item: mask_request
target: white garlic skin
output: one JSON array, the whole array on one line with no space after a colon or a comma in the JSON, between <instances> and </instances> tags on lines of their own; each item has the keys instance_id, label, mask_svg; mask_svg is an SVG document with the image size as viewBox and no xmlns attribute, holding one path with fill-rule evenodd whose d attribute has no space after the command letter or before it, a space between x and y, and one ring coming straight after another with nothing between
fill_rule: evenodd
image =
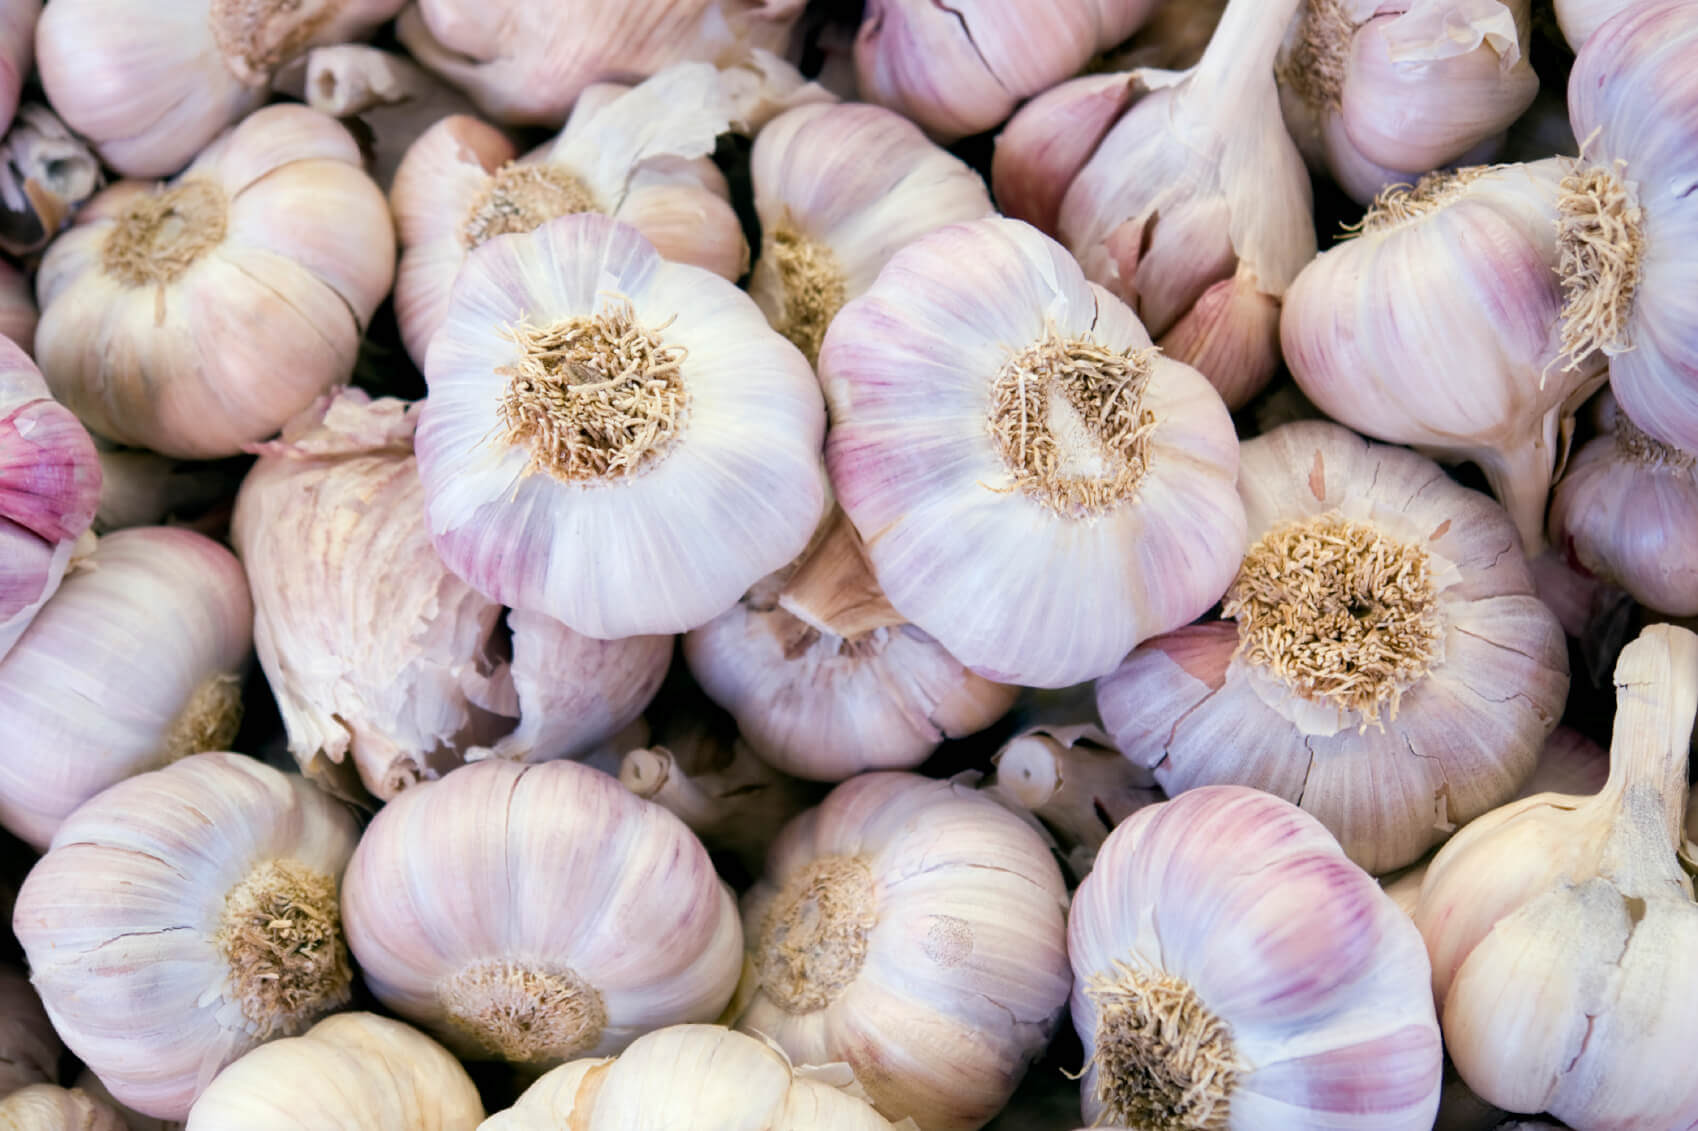
<instances>
[{"instance_id":1,"label":"white garlic skin","mask_svg":"<svg viewBox=\"0 0 1698 1131\"><path fill-rule=\"evenodd\" d=\"M32 1084L56 1082L59 1077L59 1062L64 1047L44 1011L40 1001L23 972L0 968L0 1098Z\"/></svg>"},{"instance_id":2,"label":"white garlic skin","mask_svg":"<svg viewBox=\"0 0 1698 1131\"><path fill-rule=\"evenodd\" d=\"M0 1131L129 1131L115 1110L78 1089L67 1089L48 1084L34 1084L0 1099Z\"/></svg>"},{"instance_id":3,"label":"white garlic skin","mask_svg":"<svg viewBox=\"0 0 1698 1131\"><path fill-rule=\"evenodd\" d=\"M241 716L240 695L251 643L253 609L244 572L232 553L207 537L177 528L143 527L106 535L78 565L0 666L0 824L41 852L76 807L115 783L187 755L224 747L234 739Z\"/></svg>"}]
</instances>

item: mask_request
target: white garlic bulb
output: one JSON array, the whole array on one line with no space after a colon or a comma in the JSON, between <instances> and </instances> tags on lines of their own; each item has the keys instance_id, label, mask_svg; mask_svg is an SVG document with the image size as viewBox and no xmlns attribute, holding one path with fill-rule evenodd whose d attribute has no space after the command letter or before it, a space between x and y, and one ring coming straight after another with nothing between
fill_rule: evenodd
<instances>
[{"instance_id":1,"label":"white garlic bulb","mask_svg":"<svg viewBox=\"0 0 1698 1131\"><path fill-rule=\"evenodd\" d=\"M1048 687L1067 686L1107 672L1141 639L1192 621L1220 597L1243 555L1244 521L1235 486L1237 441L1221 397L1197 371L1161 356L1135 315L1104 289L1090 283L1065 249L1023 222L989 217L937 230L897 253L867 294L847 304L829 328L820 356L820 376L832 409L826 459L839 501L860 534L880 587L892 606L964 664L990 680Z\"/></svg>"},{"instance_id":2,"label":"white garlic bulb","mask_svg":"<svg viewBox=\"0 0 1698 1131\"><path fill-rule=\"evenodd\" d=\"M31 1084L55 1082L59 1077L59 1062L64 1048L25 974L6 968L0 968L0 1099Z\"/></svg>"},{"instance_id":3,"label":"white garlic bulb","mask_svg":"<svg viewBox=\"0 0 1698 1131\"><path fill-rule=\"evenodd\" d=\"M94 430L116 441L187 459L236 455L245 444L267 438L332 384L350 375L362 332L393 279L394 233L383 194L363 171L356 141L337 121L305 107L280 104L260 109L209 145L170 187L123 182L101 192L79 214L75 225L51 244L35 280L43 314L36 335L37 356L53 392Z\"/></svg>"},{"instance_id":4,"label":"white garlic bulb","mask_svg":"<svg viewBox=\"0 0 1698 1131\"><path fill-rule=\"evenodd\" d=\"M1224 786L1200 789L1135 813L1110 835L1075 896L1069 920L1069 952L1075 977L1070 1009L1087 1057L1080 1088L1085 1116L1096 1124L1231 1131L1429 1131L1440 1095L1442 1055L1422 942L1411 921L1370 877L1344 858L1336 841L1317 821L1283 800L1252 789Z\"/></svg>"},{"instance_id":5,"label":"white garlic bulb","mask_svg":"<svg viewBox=\"0 0 1698 1131\"><path fill-rule=\"evenodd\" d=\"M1069 986L1065 941L1066 885L1041 836L993 800L965 786L901 773L868 773L840 785L817 807L790 821L770 851L766 875L742 900L749 955L736 1009L736 1027L771 1037L796 1063L846 1062L876 1107L888 1118L912 1117L924 1131L973 1131L1005 1105L1031 1062L1044 1050L1060 1019Z\"/></svg>"},{"instance_id":6,"label":"white garlic bulb","mask_svg":"<svg viewBox=\"0 0 1698 1131\"><path fill-rule=\"evenodd\" d=\"M78 1089L66 1089L48 1084L34 1084L0 1099L0 1131L129 1131L115 1110Z\"/></svg>"},{"instance_id":7,"label":"white garlic bulb","mask_svg":"<svg viewBox=\"0 0 1698 1131\"><path fill-rule=\"evenodd\" d=\"M474 1131L485 1117L478 1091L463 1067L443 1047L404 1024L369 1013L357 1012L330 1015L299 1036L275 1041L252 1050L223 1070L192 1106L186 1131L293 1131L309 1127L316 1131Z\"/></svg>"},{"instance_id":8,"label":"white garlic bulb","mask_svg":"<svg viewBox=\"0 0 1698 1131\"><path fill-rule=\"evenodd\" d=\"M728 609L758 580L802 552L825 511L825 479L819 453L826 418L818 385L800 352L770 327L752 300L732 284L701 268L666 261L637 230L597 213L580 213L551 221L532 232L496 237L472 251L456 282L446 321L432 342L425 369L430 388L415 444L434 543L444 562L480 592L515 609L546 614L587 635L605 638L688 631Z\"/></svg>"},{"instance_id":9,"label":"white garlic bulb","mask_svg":"<svg viewBox=\"0 0 1698 1131\"><path fill-rule=\"evenodd\" d=\"M338 883L358 836L352 813L300 777L281 773L254 759L231 753L204 753L117 784L86 803L66 820L19 890L12 924L29 960L32 980L60 1037L124 1103L148 1115L179 1120L220 1069L263 1041L297 1033L349 998L352 976L338 912Z\"/></svg>"},{"instance_id":10,"label":"white garlic bulb","mask_svg":"<svg viewBox=\"0 0 1698 1131\"><path fill-rule=\"evenodd\" d=\"M1554 0L1554 9L1560 30L1571 48L1577 53L1597 29L1620 12L1644 5L1644 0Z\"/></svg>"},{"instance_id":11,"label":"white garlic bulb","mask_svg":"<svg viewBox=\"0 0 1698 1131\"><path fill-rule=\"evenodd\" d=\"M41 851L76 807L115 783L201 751L225 749L235 737L242 717L241 690L251 644L253 609L242 567L224 546L188 530L145 526L107 535L73 568L60 589L0 665L0 825Z\"/></svg>"},{"instance_id":12,"label":"white garlic bulb","mask_svg":"<svg viewBox=\"0 0 1698 1131\"><path fill-rule=\"evenodd\" d=\"M435 1034L459 1054L545 1068L575 1057L614 1054L642 1032L676 1022L714 1020L729 1001L739 974L742 938L732 895L717 877L702 845L674 815L631 794L607 774L569 761L526 765L491 760L408 790L380 810L364 834L346 877L342 907L350 943L368 986L384 1005Z\"/></svg>"}]
</instances>

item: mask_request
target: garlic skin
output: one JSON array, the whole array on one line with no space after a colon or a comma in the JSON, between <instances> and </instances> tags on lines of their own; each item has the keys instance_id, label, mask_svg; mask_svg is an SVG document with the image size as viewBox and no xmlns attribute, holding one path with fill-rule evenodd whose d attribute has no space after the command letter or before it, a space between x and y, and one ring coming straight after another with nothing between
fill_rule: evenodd
<instances>
[{"instance_id":1,"label":"garlic skin","mask_svg":"<svg viewBox=\"0 0 1698 1131\"><path fill-rule=\"evenodd\" d=\"M721 74L707 63L676 64L636 87L601 82L586 89L557 138L523 156L501 130L462 114L438 121L409 148L397 171L390 197L403 252L396 278L396 311L405 346L417 365L424 366L428 344L447 317L451 288L470 251L495 236L532 230L551 219L578 212L600 212L635 227L666 259L696 265L736 282L748 265L748 251L724 176L710 160L719 134L730 129L735 106Z\"/></svg>"},{"instance_id":2,"label":"garlic skin","mask_svg":"<svg viewBox=\"0 0 1698 1131\"><path fill-rule=\"evenodd\" d=\"M0 250L23 258L41 250L63 229L77 209L106 181L99 162L85 141L73 134L47 106L33 102L22 105L0 144Z\"/></svg>"},{"instance_id":3,"label":"garlic skin","mask_svg":"<svg viewBox=\"0 0 1698 1131\"><path fill-rule=\"evenodd\" d=\"M528 765L491 760L408 790L377 813L361 841L344 882L343 910L349 941L368 987L383 1004L432 1033L460 1056L545 1068L579 1056L612 1055L645 1031L677 1022L713 1020L728 1002L738 979L742 938L732 894L715 875L705 849L675 816L634 796L607 774L568 761Z\"/></svg>"},{"instance_id":4,"label":"garlic skin","mask_svg":"<svg viewBox=\"0 0 1698 1131\"><path fill-rule=\"evenodd\" d=\"M8 968L0 968L0 1099L30 1085L55 1082L59 1077L59 1067L63 1046L25 974Z\"/></svg>"},{"instance_id":5,"label":"garlic skin","mask_svg":"<svg viewBox=\"0 0 1698 1131\"><path fill-rule=\"evenodd\" d=\"M0 1099L0 1131L128 1131L124 1122L112 1108L76 1089L66 1089L48 1084L34 1084Z\"/></svg>"},{"instance_id":6,"label":"garlic skin","mask_svg":"<svg viewBox=\"0 0 1698 1131\"><path fill-rule=\"evenodd\" d=\"M125 1131L184 1131L185 1125L183 1121L162 1119L144 1115L124 1105L116 1099L93 1072L84 1068L72 1086L91 1098L112 1108L118 1115Z\"/></svg>"},{"instance_id":7,"label":"garlic skin","mask_svg":"<svg viewBox=\"0 0 1698 1131\"><path fill-rule=\"evenodd\" d=\"M1253 786L1301 806L1337 837L1351 860L1375 875L1409 864L1455 829L1507 800L1531 773L1539 750L1561 716L1569 687L1566 642L1559 622L1536 597L1509 518L1491 499L1453 483L1435 463L1402 449L1368 443L1327 421L1289 424L1244 444L1239 481L1253 544L1223 606L1223 616L1147 641L1097 687L1097 708L1125 757L1152 772L1168 795L1216 783Z\"/></svg>"},{"instance_id":8,"label":"garlic skin","mask_svg":"<svg viewBox=\"0 0 1698 1131\"><path fill-rule=\"evenodd\" d=\"M1438 459L1475 462L1515 520L1527 555L1542 549L1546 503L1564 432L1576 409L1606 378L1603 356L1564 357L1560 319L1562 307L1556 216L1565 165L1555 158L1520 166L1476 167L1422 179L1418 186L1387 191L1367 214L1360 234L1320 255L1302 272L1287 295L1281 326L1284 355L1301 390L1327 415L1368 436L1413 447Z\"/></svg>"},{"instance_id":9,"label":"garlic skin","mask_svg":"<svg viewBox=\"0 0 1698 1131\"><path fill-rule=\"evenodd\" d=\"M1408 918L1368 875L1345 859L1336 841L1316 820L1285 801L1253 789L1225 786L1200 789L1133 814L1110 835L1072 902L1067 940L1074 978L1070 1009L1087 1057L1080 1096L1090 1122L1166 1129L1428 1131L1439 1102L1442 1056L1421 939Z\"/></svg>"},{"instance_id":10,"label":"garlic skin","mask_svg":"<svg viewBox=\"0 0 1698 1131\"><path fill-rule=\"evenodd\" d=\"M337 884L359 836L352 813L297 775L285 775L243 755L205 752L117 784L86 803L67 819L19 891L12 922L47 1012L65 1043L123 1103L157 1118L181 1119L218 1070L264 1041L297 1033L349 998L352 976L337 910Z\"/></svg>"},{"instance_id":11,"label":"garlic skin","mask_svg":"<svg viewBox=\"0 0 1698 1131\"><path fill-rule=\"evenodd\" d=\"M1698 1116L1698 1080L1669 1069L1660 1051L1677 1047L1692 1033L1693 975L1682 960L1698 942L1698 906L1680 861L1689 743L1698 706L1698 638L1683 628L1653 624L1623 650L1615 671L1617 695L1608 784L1592 797L1543 794L1503 807L1464 829L1432 862L1415 916L1427 944L1447 1047L1464 1081L1485 1100L1512 1113L1547 1112L1580 1131L1689 1126Z\"/></svg>"},{"instance_id":12,"label":"garlic skin","mask_svg":"<svg viewBox=\"0 0 1698 1131\"><path fill-rule=\"evenodd\" d=\"M742 899L743 925L749 951L735 1009L737 1029L769 1036L796 1063L846 1062L878 1110L889 1119L912 1117L923 1131L971 1131L984 1125L1007 1103L1031 1061L1041 1054L1059 1022L1068 988L1065 942L1066 885L1041 836L987 797L963 785L898 773L867 773L838 786L822 804L788 823L769 853L766 875Z\"/></svg>"},{"instance_id":13,"label":"garlic skin","mask_svg":"<svg viewBox=\"0 0 1698 1131\"><path fill-rule=\"evenodd\" d=\"M36 30L36 55L42 84L54 109L71 128L94 143L105 163L128 177L154 178L176 173L223 129L262 105L275 72L312 46L363 39L398 12L403 0L311 0L305 3L241 3L236 0L167 0L138 11L129 0L58 0L43 13Z\"/></svg>"},{"instance_id":14,"label":"garlic skin","mask_svg":"<svg viewBox=\"0 0 1698 1131\"><path fill-rule=\"evenodd\" d=\"M416 448L434 543L445 564L483 594L514 609L545 614L581 633L603 639L689 631L727 610L758 580L802 552L824 513L826 486L819 454L826 419L818 384L801 353L769 327L754 302L734 285L696 266L667 262L637 230L597 213L560 217L529 233L494 238L472 252L455 285L446 322L431 344L424 370L431 391L420 419ZM580 387L614 380L611 393L587 393Z\"/></svg>"},{"instance_id":15,"label":"garlic skin","mask_svg":"<svg viewBox=\"0 0 1698 1131\"><path fill-rule=\"evenodd\" d=\"M212 459L239 453L246 444L267 438L329 386L349 377L366 323L393 279L394 235L383 195L362 170L359 149L344 127L317 111L281 103L257 111L202 151L192 166L166 189L125 181L98 194L47 251L35 283L42 313L36 341L38 359L53 391L94 430L116 441L183 458Z\"/></svg>"},{"instance_id":16,"label":"garlic skin","mask_svg":"<svg viewBox=\"0 0 1698 1131\"><path fill-rule=\"evenodd\" d=\"M868 293L848 304L833 322L821 350L819 372L832 411L826 458L840 503L864 541L877 581L894 608L972 670L993 681L1058 688L1103 675L1142 639L1193 620L1219 598L1242 556L1245 528L1236 490L1237 446L1226 407L1199 372L1161 356L1134 314L1105 290L1089 282L1063 247L1018 220L988 218L939 229L896 254Z\"/></svg>"},{"instance_id":17,"label":"garlic skin","mask_svg":"<svg viewBox=\"0 0 1698 1131\"><path fill-rule=\"evenodd\" d=\"M405 1128L409 1131L474 1131L485 1117L478 1091L465 1070L448 1051L407 1025L369 1013L353 1012L329 1016L299 1036L263 1044L224 1069L196 1101L188 1116L187 1131L291 1131L308 1126L318 1131L370 1131L377 1128Z\"/></svg>"},{"instance_id":18,"label":"garlic skin","mask_svg":"<svg viewBox=\"0 0 1698 1131\"><path fill-rule=\"evenodd\" d=\"M1571 48L1577 53L1600 27L1621 12L1641 6L1641 0L1553 0L1556 18L1561 32Z\"/></svg>"}]
</instances>

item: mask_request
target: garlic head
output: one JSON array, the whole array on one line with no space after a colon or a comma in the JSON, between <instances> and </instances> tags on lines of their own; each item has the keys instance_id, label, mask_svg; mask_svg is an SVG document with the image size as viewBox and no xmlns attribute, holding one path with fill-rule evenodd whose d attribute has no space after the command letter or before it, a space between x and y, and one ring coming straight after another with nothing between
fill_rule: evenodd
<instances>
[{"instance_id":1,"label":"garlic head","mask_svg":"<svg viewBox=\"0 0 1698 1131\"><path fill-rule=\"evenodd\" d=\"M49 1084L34 1084L0 1098L0 1131L128 1131L125 1122L114 1109L78 1089L67 1089Z\"/></svg>"}]
</instances>

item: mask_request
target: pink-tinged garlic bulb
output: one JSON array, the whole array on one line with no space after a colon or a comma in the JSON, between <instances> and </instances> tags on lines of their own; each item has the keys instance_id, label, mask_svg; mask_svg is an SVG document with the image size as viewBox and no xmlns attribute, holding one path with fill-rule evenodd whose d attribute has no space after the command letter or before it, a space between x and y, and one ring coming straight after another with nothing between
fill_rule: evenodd
<instances>
[{"instance_id":1,"label":"pink-tinged garlic bulb","mask_svg":"<svg viewBox=\"0 0 1698 1131\"><path fill-rule=\"evenodd\" d=\"M0 1128L4 1131L129 1131L125 1123L114 1109L78 1089L67 1089L48 1084L34 1084L0 1099Z\"/></svg>"},{"instance_id":2,"label":"pink-tinged garlic bulb","mask_svg":"<svg viewBox=\"0 0 1698 1131\"><path fill-rule=\"evenodd\" d=\"M429 342L447 318L451 286L471 250L498 235L528 232L557 217L582 212L605 213L637 229L668 260L693 264L735 281L747 268L748 250L723 176L709 158L719 134L729 129L735 106L717 70L706 62L675 65L636 87L601 82L587 89L557 139L521 157L507 135L477 119L462 115L443 118L421 136L401 162L390 196L403 251L395 283L397 317L408 353L423 368Z\"/></svg>"},{"instance_id":3,"label":"pink-tinged garlic bulb","mask_svg":"<svg viewBox=\"0 0 1698 1131\"><path fill-rule=\"evenodd\" d=\"M1074 978L1070 1009L1087 1057L1080 1090L1085 1115L1097 1125L1221 1131L1429 1131L1440 1095L1442 1056L1422 941L1410 920L1367 874L1346 859L1333 837L1313 818L1285 801L1252 789L1223 786L1202 789L1135 813L1111 834L1073 900L1067 937Z\"/></svg>"},{"instance_id":4,"label":"pink-tinged garlic bulb","mask_svg":"<svg viewBox=\"0 0 1698 1131\"><path fill-rule=\"evenodd\" d=\"M418 0L408 5L397 22L397 36L415 59L470 94L488 116L509 125L558 126L587 87L605 80L626 81L656 74L670 64L687 61L719 61L742 56L754 49L783 52L803 0L592 0L575 6L568 20L555 5L524 0Z\"/></svg>"},{"instance_id":5,"label":"pink-tinged garlic bulb","mask_svg":"<svg viewBox=\"0 0 1698 1131\"><path fill-rule=\"evenodd\" d=\"M901 113L944 143L989 129L1003 121L1018 104L1078 72L1095 55L1120 43L1142 24L1158 0L1061 0L1036 6L1019 0L977 0L946 6L924 0L868 0L853 54L862 98Z\"/></svg>"},{"instance_id":6,"label":"pink-tinged garlic bulb","mask_svg":"<svg viewBox=\"0 0 1698 1131\"><path fill-rule=\"evenodd\" d=\"M259 110L214 142L169 187L123 182L102 192L81 211L74 227L52 243L36 279L42 314L36 345L38 359L53 391L94 430L117 441L188 459L237 455L244 445L267 438L332 384L349 378L365 326L393 280L394 230L382 194L362 170L358 146L344 127L316 110L281 104Z\"/></svg>"},{"instance_id":7,"label":"pink-tinged garlic bulb","mask_svg":"<svg viewBox=\"0 0 1698 1131\"><path fill-rule=\"evenodd\" d=\"M6 656L60 583L78 540L91 524L99 502L101 473L96 448L89 434L68 409L54 401L41 374L22 349L10 340L0 340L0 660Z\"/></svg>"},{"instance_id":8,"label":"pink-tinged garlic bulb","mask_svg":"<svg viewBox=\"0 0 1698 1131\"><path fill-rule=\"evenodd\" d=\"M973 671L1000 682L1059 688L1104 674L1141 640L1194 620L1220 597L1242 557L1245 527L1235 485L1238 446L1225 405L1200 373L1161 355L1131 310L1085 276L1063 247L1018 220L989 218L939 229L896 254L867 294L845 306L827 331L819 372L833 415L827 458L838 499L862 538L879 585L893 607Z\"/></svg>"},{"instance_id":9,"label":"pink-tinged garlic bulb","mask_svg":"<svg viewBox=\"0 0 1698 1131\"><path fill-rule=\"evenodd\" d=\"M818 384L801 352L769 327L755 302L731 283L699 267L668 262L637 230L600 214L582 213L551 221L531 232L498 237L472 251L460 273L443 327L433 340L424 370L431 390L418 428L417 451L435 546L447 565L480 592L512 608L545 614L598 639L688 631L727 610L759 579L791 561L806 547L825 510L825 478L819 454L826 419Z\"/></svg>"},{"instance_id":10,"label":"pink-tinged garlic bulb","mask_svg":"<svg viewBox=\"0 0 1698 1131\"><path fill-rule=\"evenodd\" d=\"M0 334L19 347L27 354L32 351L35 331L39 316L35 303L33 289L27 275L9 263L0 260Z\"/></svg>"},{"instance_id":11,"label":"pink-tinged garlic bulb","mask_svg":"<svg viewBox=\"0 0 1698 1131\"><path fill-rule=\"evenodd\" d=\"M911 1118L926 1131L974 1131L1003 1107L1059 1023L1069 986L1065 940L1066 885L1041 836L989 798L963 785L898 773L871 773L854 777L786 826L770 852L765 876L743 899L743 925L749 951L736 1009L738 1029L771 1037L796 1063L846 1062L878 1110L889 1119Z\"/></svg>"},{"instance_id":12,"label":"pink-tinged garlic bulb","mask_svg":"<svg viewBox=\"0 0 1698 1131\"><path fill-rule=\"evenodd\" d=\"M1577 53L1601 26L1619 13L1643 5L1644 0L1554 0L1555 15L1561 32L1571 48Z\"/></svg>"},{"instance_id":13,"label":"pink-tinged garlic bulb","mask_svg":"<svg viewBox=\"0 0 1698 1131\"><path fill-rule=\"evenodd\" d=\"M1325 169L1349 195L1364 204L1385 188L1466 158L1488 145L1532 103L1540 84L1528 58L1531 0L1305 0L1301 17L1290 29L1278 61L1280 103L1294 139L1314 166Z\"/></svg>"},{"instance_id":14,"label":"pink-tinged garlic bulb","mask_svg":"<svg viewBox=\"0 0 1698 1131\"><path fill-rule=\"evenodd\" d=\"M312 46L363 39L400 9L403 0L318 0L265 4L236 0L163 0L139 8L130 0L57 0L41 16L35 40L41 82L54 109L74 131L94 142L104 162L128 177L161 177L177 172L223 129L265 103L273 75Z\"/></svg>"},{"instance_id":15,"label":"pink-tinged garlic bulb","mask_svg":"<svg viewBox=\"0 0 1698 1131\"><path fill-rule=\"evenodd\" d=\"M639 799L606 774L569 761L527 765L491 760L404 792L376 814L350 864L342 904L350 943L367 985L385 1006L436 1035L459 1055L545 1068L579 1056L613 1055L643 1032L673 1023L713 1021L737 987L743 939L732 894L715 874L706 852L682 822L661 807Z\"/></svg>"},{"instance_id":16,"label":"pink-tinged garlic bulb","mask_svg":"<svg viewBox=\"0 0 1698 1131\"><path fill-rule=\"evenodd\" d=\"M0 250L23 258L41 250L69 223L76 210L106 182L98 159L85 141L72 133L46 105L32 102L22 105L0 144Z\"/></svg>"},{"instance_id":17,"label":"pink-tinged garlic bulb","mask_svg":"<svg viewBox=\"0 0 1698 1131\"><path fill-rule=\"evenodd\" d=\"M864 104L802 106L779 116L758 133L751 156L751 175L763 242L748 288L773 325L815 362L828 324L843 304L867 291L895 251L938 227L995 213L981 178L969 166L929 141L914 124L888 110Z\"/></svg>"},{"instance_id":18,"label":"pink-tinged garlic bulb","mask_svg":"<svg viewBox=\"0 0 1698 1131\"><path fill-rule=\"evenodd\" d=\"M1330 417L1372 437L1413 447L1438 459L1475 462L1514 519L1528 555L1542 548L1546 503L1564 429L1581 403L1605 380L1604 357L1592 352L1568 359L1563 352L1557 209L1565 165L1556 158L1527 165L1471 168L1423 178L1418 185L1387 190L1365 216L1360 233L1319 256L1302 272L1286 297L1281 333L1286 361L1303 392Z\"/></svg>"},{"instance_id":19,"label":"pink-tinged garlic bulb","mask_svg":"<svg viewBox=\"0 0 1698 1131\"><path fill-rule=\"evenodd\" d=\"M1335 424L1316 422L1288 425L1244 444L1239 481L1253 543L1216 619L1147 641L1098 686L1098 709L1125 757L1150 770L1169 795L1215 783L1253 786L1300 805L1338 837L1351 860L1377 875L1410 863L1462 824L1509 799L1531 772L1541 746L1560 718L1568 690L1567 651L1561 626L1536 597L1509 518L1490 498L1452 483L1433 462L1403 449L1367 443Z\"/></svg>"},{"instance_id":20,"label":"pink-tinged garlic bulb","mask_svg":"<svg viewBox=\"0 0 1698 1131\"><path fill-rule=\"evenodd\" d=\"M31 1084L55 1082L59 1077L59 1062L64 1048L24 973L0 967L0 1099Z\"/></svg>"},{"instance_id":21,"label":"pink-tinged garlic bulb","mask_svg":"<svg viewBox=\"0 0 1698 1131\"><path fill-rule=\"evenodd\" d=\"M359 833L351 812L299 776L283 774L250 757L206 752L120 783L85 804L62 824L47 854L30 872L18 894L12 925L27 955L34 984L60 1037L124 1104L157 1118L180 1119L221 1068L268 1039L294 1035L349 999L353 977L338 911L338 885Z\"/></svg>"},{"instance_id":22,"label":"pink-tinged garlic bulb","mask_svg":"<svg viewBox=\"0 0 1698 1131\"><path fill-rule=\"evenodd\" d=\"M533 760L587 754L639 716L663 678L673 650L670 636L595 641L539 615L504 612L441 565L425 525L424 491L411 450L418 407L346 389L325 398L289 423L279 441L269 444L243 484L232 521L232 541L248 568L256 608L255 645L288 731L290 751L310 778L336 783L339 767L351 763L365 790L385 801L417 781L434 779L475 753Z\"/></svg>"}]
</instances>

